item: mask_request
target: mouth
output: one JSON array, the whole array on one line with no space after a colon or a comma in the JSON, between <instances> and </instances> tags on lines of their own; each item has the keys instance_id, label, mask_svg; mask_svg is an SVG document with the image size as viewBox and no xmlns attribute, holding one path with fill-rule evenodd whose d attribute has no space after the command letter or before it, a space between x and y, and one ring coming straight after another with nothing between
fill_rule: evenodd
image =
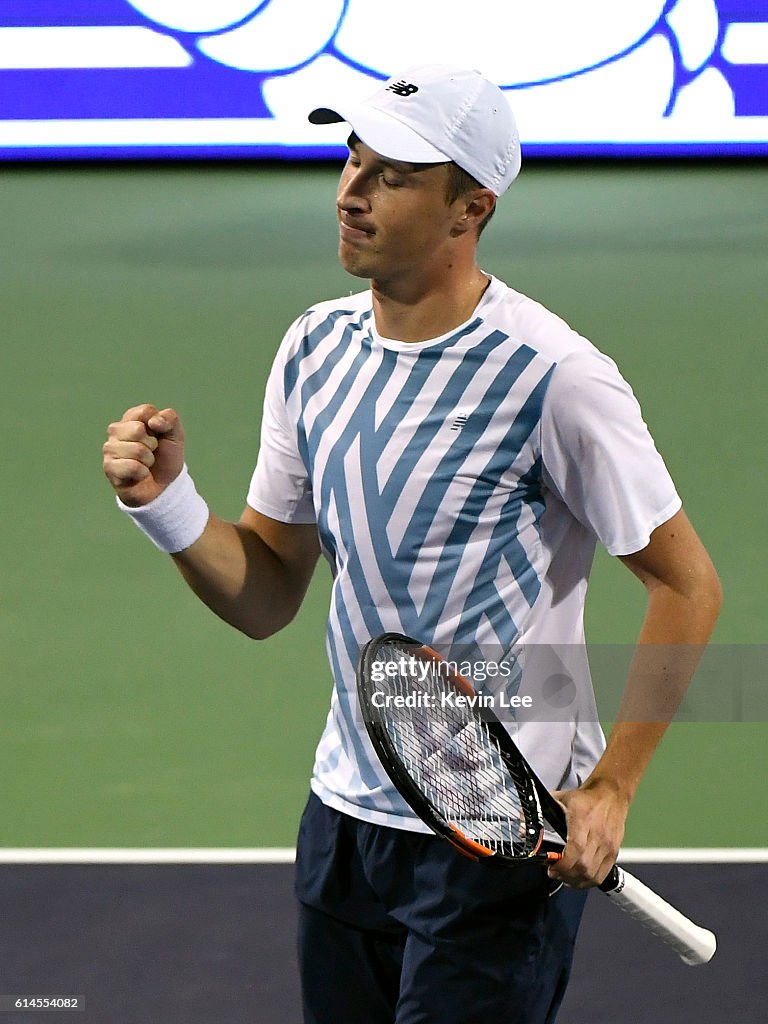
<instances>
[{"instance_id":1,"label":"mouth","mask_svg":"<svg viewBox=\"0 0 768 1024\"><path fill-rule=\"evenodd\" d=\"M372 237L374 233L373 230L351 225L342 220L339 220L339 232L341 240L352 242L360 242Z\"/></svg>"}]
</instances>

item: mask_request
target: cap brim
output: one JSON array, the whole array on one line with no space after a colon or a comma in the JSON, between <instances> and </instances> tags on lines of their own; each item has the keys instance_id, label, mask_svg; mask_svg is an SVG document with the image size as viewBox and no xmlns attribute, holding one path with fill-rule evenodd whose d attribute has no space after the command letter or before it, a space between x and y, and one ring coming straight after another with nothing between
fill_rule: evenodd
<instances>
[{"instance_id":1,"label":"cap brim","mask_svg":"<svg viewBox=\"0 0 768 1024\"><path fill-rule=\"evenodd\" d=\"M348 123L363 143L380 155L389 159L414 163L434 163L447 162L451 159L395 117L371 107L358 107L350 106L343 109L317 108L310 113L308 119L314 124Z\"/></svg>"}]
</instances>

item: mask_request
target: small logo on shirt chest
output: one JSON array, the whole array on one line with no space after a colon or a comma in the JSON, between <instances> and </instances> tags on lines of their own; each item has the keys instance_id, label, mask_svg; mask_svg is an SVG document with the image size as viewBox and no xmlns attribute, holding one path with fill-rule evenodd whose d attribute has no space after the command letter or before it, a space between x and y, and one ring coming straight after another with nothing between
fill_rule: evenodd
<instances>
[{"instance_id":1,"label":"small logo on shirt chest","mask_svg":"<svg viewBox=\"0 0 768 1024\"><path fill-rule=\"evenodd\" d=\"M467 423L468 419L468 414L458 414L451 425L451 430L459 432Z\"/></svg>"}]
</instances>

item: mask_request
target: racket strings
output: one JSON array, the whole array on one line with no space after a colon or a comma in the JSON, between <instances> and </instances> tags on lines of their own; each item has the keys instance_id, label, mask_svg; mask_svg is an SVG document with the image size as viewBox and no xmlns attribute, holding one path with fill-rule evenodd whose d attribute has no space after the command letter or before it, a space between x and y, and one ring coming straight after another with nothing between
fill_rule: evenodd
<instances>
[{"instance_id":1,"label":"racket strings","mask_svg":"<svg viewBox=\"0 0 768 1024\"><path fill-rule=\"evenodd\" d=\"M397 666L377 688L390 698L382 710L382 720L397 754L424 794L443 818L457 827L469 838L499 852L523 857L534 851L540 837L541 817L534 791L526 774L505 761L488 727L475 709L455 703L456 690L440 664L412 658L412 652L396 647L388 652L389 663ZM417 706L406 706L405 699L410 695ZM429 695L430 701L423 702L424 695Z\"/></svg>"}]
</instances>

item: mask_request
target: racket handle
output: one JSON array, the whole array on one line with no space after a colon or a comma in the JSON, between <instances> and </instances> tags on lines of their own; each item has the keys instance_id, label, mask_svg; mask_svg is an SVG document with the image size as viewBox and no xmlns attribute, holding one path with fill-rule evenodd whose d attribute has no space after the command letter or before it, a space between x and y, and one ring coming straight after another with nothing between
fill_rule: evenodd
<instances>
[{"instance_id":1,"label":"racket handle","mask_svg":"<svg viewBox=\"0 0 768 1024\"><path fill-rule=\"evenodd\" d=\"M697 925L624 869L616 865L600 887L617 906L651 931L654 935L674 949L687 965L707 964L712 958L716 950L716 937L712 932Z\"/></svg>"}]
</instances>

